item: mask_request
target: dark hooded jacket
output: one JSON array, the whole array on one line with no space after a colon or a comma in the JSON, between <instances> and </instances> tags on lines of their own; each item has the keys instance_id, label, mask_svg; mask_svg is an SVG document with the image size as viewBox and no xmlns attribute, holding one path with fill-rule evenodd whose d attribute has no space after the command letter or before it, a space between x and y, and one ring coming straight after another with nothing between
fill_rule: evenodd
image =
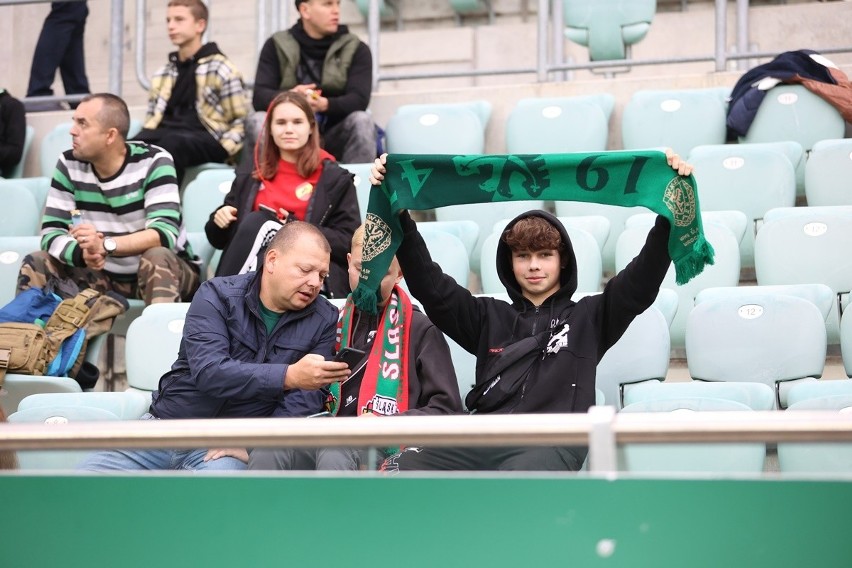
<instances>
[{"instance_id":1,"label":"dark hooded jacket","mask_svg":"<svg viewBox=\"0 0 852 568\"><path fill-rule=\"evenodd\" d=\"M401 217L405 236L397 255L412 295L421 302L427 314L437 327L477 358L476 385L492 380L483 373L490 359L498 356L504 348L539 332L550 330L546 353L536 358L531 370L514 394L491 413L551 413L584 412L595 403L596 366L608 349L617 342L633 319L653 303L671 261L668 252L669 222L659 216L640 253L627 267L609 281L602 293L571 301L577 285L576 259L567 231L555 216L543 211L530 211L517 217L507 225L507 229L524 217L539 216L558 229L565 244L559 290L537 307L525 298L513 274L509 248L501 240L497 252L497 269L511 299L511 304L495 298L474 296L448 276L432 260L416 225L405 212Z\"/></svg>"}]
</instances>

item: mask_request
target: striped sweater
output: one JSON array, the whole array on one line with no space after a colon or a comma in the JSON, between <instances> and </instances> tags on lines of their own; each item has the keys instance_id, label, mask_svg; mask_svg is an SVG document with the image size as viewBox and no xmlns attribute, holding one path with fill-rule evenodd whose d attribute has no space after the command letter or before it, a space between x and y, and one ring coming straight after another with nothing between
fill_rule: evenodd
<instances>
[{"instance_id":1,"label":"striped sweater","mask_svg":"<svg viewBox=\"0 0 852 568\"><path fill-rule=\"evenodd\" d=\"M107 179L98 178L91 163L75 159L71 150L64 152L59 158L48 195L42 220L41 245L51 256L70 266L85 267L82 251L74 238L70 236L71 212L75 208L81 211L82 222L91 224L106 236L120 236L148 229L158 231L161 245L177 252L184 258L194 259L182 222L180 200L173 161L168 153L158 147L139 142L128 142L125 162L119 172ZM118 257L110 256L106 257L105 270L111 278L121 281L135 280L138 271L140 255Z\"/></svg>"}]
</instances>

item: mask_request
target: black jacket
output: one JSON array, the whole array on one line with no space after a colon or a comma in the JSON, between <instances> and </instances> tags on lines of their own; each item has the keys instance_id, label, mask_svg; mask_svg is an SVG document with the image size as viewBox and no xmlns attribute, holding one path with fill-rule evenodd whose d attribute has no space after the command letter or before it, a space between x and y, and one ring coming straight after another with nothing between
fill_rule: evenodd
<instances>
[{"instance_id":1,"label":"black jacket","mask_svg":"<svg viewBox=\"0 0 852 568\"><path fill-rule=\"evenodd\" d=\"M26 119L24 105L17 99L13 97L6 91L0 90L0 177L8 176L22 158L25 141L26 129Z\"/></svg>"},{"instance_id":2,"label":"black jacket","mask_svg":"<svg viewBox=\"0 0 852 568\"><path fill-rule=\"evenodd\" d=\"M318 226L331 245L331 264L327 285L332 297L346 297L350 290L348 281L346 256L350 249L352 236L355 230L360 224L360 212L352 174L332 160L325 159L323 163L323 169L309 203L305 221ZM237 208L237 220L226 229L219 228L213 221L214 210L205 226L205 232L209 242L216 248L224 250L229 246L238 226L239 220L252 210L259 187L261 183L249 174L238 174L224 200L224 204Z\"/></svg>"},{"instance_id":3,"label":"black jacket","mask_svg":"<svg viewBox=\"0 0 852 568\"><path fill-rule=\"evenodd\" d=\"M545 219L558 229L567 246L561 278L561 288L537 307L524 297L512 271L509 249L502 241L497 250L497 270L512 300L511 304L490 297L475 297L443 272L432 262L423 240L409 216L401 215L405 236L397 255L412 295L420 301L430 319L448 336L477 357L476 374L477 385L488 379L482 375L487 361L503 348L533 334L550 329L552 336L568 327L566 335L567 344L554 353L538 357L524 384L494 413L547 413L584 412L595 403L596 366L606 352L622 335L633 319L653 303L670 263L668 251L669 224L665 218L659 217L639 255L623 270L609 281L601 294L585 297L576 303L571 300L577 284L576 259L566 230L554 216L543 211L530 211L519 216L508 224L507 229L523 217L537 216Z\"/></svg>"}]
</instances>

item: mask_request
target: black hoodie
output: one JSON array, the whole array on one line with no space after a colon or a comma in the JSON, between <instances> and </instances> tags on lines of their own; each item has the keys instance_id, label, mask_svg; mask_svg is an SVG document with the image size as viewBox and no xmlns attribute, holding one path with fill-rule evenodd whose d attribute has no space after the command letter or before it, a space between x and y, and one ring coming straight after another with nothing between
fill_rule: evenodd
<instances>
[{"instance_id":1,"label":"black hoodie","mask_svg":"<svg viewBox=\"0 0 852 568\"><path fill-rule=\"evenodd\" d=\"M532 216L542 217L558 229L566 246L559 290L537 307L525 298L513 274L509 249L502 241L497 248L497 269L511 299L511 304L491 297L475 297L443 272L432 260L414 222L406 212L401 215L405 239L396 253L411 293L420 302L435 325L464 348L477 356L476 379L477 385L489 378L482 375L486 362L503 348L529 336L549 329L551 338L561 332L560 337L549 342L554 351L536 359L532 370L516 393L492 413L547 413L586 412L595 402L596 366L608 349L617 342L633 319L653 303L671 261L668 253L669 223L664 217L658 217L641 252L627 267L609 281L601 294L585 297L576 302L571 300L577 285L575 254L566 230L556 217L544 211L529 211L515 218L506 227L511 227L520 219ZM563 337L567 340L560 346L556 340Z\"/></svg>"}]
</instances>

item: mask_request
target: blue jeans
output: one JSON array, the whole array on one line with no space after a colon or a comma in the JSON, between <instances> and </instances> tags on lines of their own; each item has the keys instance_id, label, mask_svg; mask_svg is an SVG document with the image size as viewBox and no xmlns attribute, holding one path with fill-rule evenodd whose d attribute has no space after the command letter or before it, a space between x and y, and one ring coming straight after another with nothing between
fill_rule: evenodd
<instances>
[{"instance_id":1,"label":"blue jeans","mask_svg":"<svg viewBox=\"0 0 852 568\"><path fill-rule=\"evenodd\" d=\"M246 464L236 458L225 457L205 462L203 459L208 450L204 449L178 450L165 449L163 450L112 450L95 452L86 457L77 467L78 470L95 471L171 470L204 471L240 471L246 469ZM142 420L155 419L151 414L144 414Z\"/></svg>"}]
</instances>

